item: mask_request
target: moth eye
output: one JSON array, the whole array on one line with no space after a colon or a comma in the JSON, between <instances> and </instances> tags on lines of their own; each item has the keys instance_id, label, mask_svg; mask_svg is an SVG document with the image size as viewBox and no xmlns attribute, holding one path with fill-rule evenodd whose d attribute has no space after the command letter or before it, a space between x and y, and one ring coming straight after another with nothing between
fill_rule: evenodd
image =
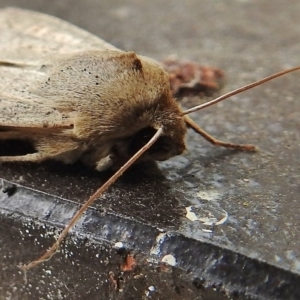
<instances>
[{"instance_id":1,"label":"moth eye","mask_svg":"<svg viewBox=\"0 0 300 300\"><path fill-rule=\"evenodd\" d=\"M133 136L132 137L130 143L130 150L131 154L133 154L135 153L148 143L151 138L152 138L156 131L154 128L150 127L146 127L141 130Z\"/></svg>"},{"instance_id":2,"label":"moth eye","mask_svg":"<svg viewBox=\"0 0 300 300\"><path fill-rule=\"evenodd\" d=\"M160 137L157 141L151 148L151 150L156 151L168 151L170 149L170 145L166 142L165 137Z\"/></svg>"}]
</instances>

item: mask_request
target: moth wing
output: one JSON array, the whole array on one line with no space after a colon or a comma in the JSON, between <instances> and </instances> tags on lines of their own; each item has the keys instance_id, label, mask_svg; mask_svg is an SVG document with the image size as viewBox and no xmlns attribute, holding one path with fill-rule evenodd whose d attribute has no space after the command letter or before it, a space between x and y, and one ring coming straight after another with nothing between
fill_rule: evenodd
<instances>
[{"instance_id":1,"label":"moth wing","mask_svg":"<svg viewBox=\"0 0 300 300\"><path fill-rule=\"evenodd\" d=\"M4 131L12 130L17 131L25 131L30 127L32 132L41 130L46 131L60 130L72 127L74 117L71 112L62 113L51 107L51 103L47 103L43 100L26 93L27 88L34 85L46 75L36 69L46 62L48 57L64 54L70 54L86 50L93 50L116 49L115 47L95 36L77 27L55 17L32 11L16 8L6 8L0 10L0 125L0 131L4 136Z\"/></svg>"},{"instance_id":2,"label":"moth wing","mask_svg":"<svg viewBox=\"0 0 300 300\"><path fill-rule=\"evenodd\" d=\"M110 44L90 33L55 17L36 12L26 10L17 8L6 8L0 10L0 61L28 64L32 64L36 65L44 62L46 57L61 54L70 54L85 50L102 50L107 49L116 50L116 48Z\"/></svg>"},{"instance_id":3,"label":"moth wing","mask_svg":"<svg viewBox=\"0 0 300 300\"><path fill-rule=\"evenodd\" d=\"M7 99L4 95L0 95L0 133L6 131L19 131L40 132L42 131L46 133L46 131L52 132L59 131L66 129L73 129L73 117L69 114L64 114L52 108L46 107L42 105L33 102L31 103L22 100L24 99L12 98L10 95Z\"/></svg>"},{"instance_id":4,"label":"moth wing","mask_svg":"<svg viewBox=\"0 0 300 300\"><path fill-rule=\"evenodd\" d=\"M50 103L38 96L30 93L27 88L31 86L40 80L47 78L46 74L38 69L15 66L15 67L3 65L0 64L0 134L6 131L25 131L30 127L32 132L43 130L46 134L46 131L61 130L72 127L74 123L73 118L73 112L62 112L52 107L51 102Z\"/></svg>"},{"instance_id":5,"label":"moth wing","mask_svg":"<svg viewBox=\"0 0 300 300\"><path fill-rule=\"evenodd\" d=\"M28 153L15 156L0 156L0 161L38 161L54 157L65 162L73 162L79 158L83 150L76 140L76 123L79 117L73 106L69 108L57 106L58 97L43 97L43 93L34 93L35 87L40 85L47 84L50 79L48 73L55 58L91 50L111 50L120 52L120 50L91 34L57 18L35 12L14 8L0 9L0 143L6 140L23 139L31 142L37 153Z\"/></svg>"}]
</instances>

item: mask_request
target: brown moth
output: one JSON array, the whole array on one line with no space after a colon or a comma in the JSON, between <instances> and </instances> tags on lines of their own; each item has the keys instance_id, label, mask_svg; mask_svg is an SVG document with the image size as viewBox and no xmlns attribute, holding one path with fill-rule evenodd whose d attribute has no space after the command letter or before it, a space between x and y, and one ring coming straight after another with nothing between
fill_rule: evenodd
<instances>
[{"instance_id":1,"label":"brown moth","mask_svg":"<svg viewBox=\"0 0 300 300\"><path fill-rule=\"evenodd\" d=\"M241 145L223 142L214 138L200 128L187 114L204 108L271 79L300 68L299 67L278 73L222 96L202 105L183 111L172 96L168 74L159 63L147 57L120 50L100 39L74 26L53 17L34 12L12 8L0 10L0 141L20 140L29 143L34 151L18 155L0 156L0 162L19 162L24 161L39 162L49 159L59 160L65 163L72 163L79 160L88 166L101 171L110 168L118 170L81 208L66 227L52 248L38 260L21 267L27 270L49 258L54 254L62 240L87 208L91 204L127 169L137 160L150 158L160 161L168 159L173 156L182 154L186 148L184 138L189 127L213 144L230 148L255 152L255 147L251 145ZM22 19L21 23L13 21Z\"/></svg>"},{"instance_id":2,"label":"brown moth","mask_svg":"<svg viewBox=\"0 0 300 300\"><path fill-rule=\"evenodd\" d=\"M198 128L188 117L183 117L183 112L171 95L168 73L155 61L149 58L137 55L133 52L124 52L70 25L68 31L55 34L63 22L52 17L17 9L5 9L0 16L0 31L11 36L9 49L5 43L0 43L0 74L1 80L0 97L0 136L2 140L16 139L25 140L32 145L35 152L21 155L0 156L0 162L23 161L39 162L50 158L71 164L79 159L85 164L100 171L113 167L118 168L150 139L156 130L163 127L163 132L157 142L145 155L157 160L164 160L183 153L185 146L184 138L188 127ZM231 145L227 143L223 146L253 150L247 146ZM20 18L27 21L22 23L22 27L11 21ZM35 45L35 37L39 37L39 43ZM70 36L70 31L76 37ZM41 38L46 41L40 43Z\"/></svg>"}]
</instances>

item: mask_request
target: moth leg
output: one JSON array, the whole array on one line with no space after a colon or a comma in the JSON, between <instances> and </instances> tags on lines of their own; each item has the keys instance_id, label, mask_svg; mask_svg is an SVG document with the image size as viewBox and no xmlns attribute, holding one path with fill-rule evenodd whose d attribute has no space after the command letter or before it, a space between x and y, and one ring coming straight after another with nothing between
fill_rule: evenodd
<instances>
[{"instance_id":1,"label":"moth leg","mask_svg":"<svg viewBox=\"0 0 300 300\"><path fill-rule=\"evenodd\" d=\"M107 170L112 166L114 162L113 160L113 156L111 155L107 155L107 156L101 159L96 163L96 167L95 169L100 172Z\"/></svg>"},{"instance_id":2,"label":"moth leg","mask_svg":"<svg viewBox=\"0 0 300 300\"><path fill-rule=\"evenodd\" d=\"M14 156L0 156L0 162L22 162L20 161L26 162L24 161L31 162L36 162L41 161L47 158L42 154L40 153L33 153L31 154L22 155Z\"/></svg>"},{"instance_id":3,"label":"moth leg","mask_svg":"<svg viewBox=\"0 0 300 300\"><path fill-rule=\"evenodd\" d=\"M189 128L193 129L196 133L200 134L206 140L214 145L228 148L237 149L235 150L254 152L258 150L254 145L248 144L236 144L232 143L224 142L215 138L209 134L205 131L192 120L189 116L185 116L185 122L188 127Z\"/></svg>"}]
</instances>

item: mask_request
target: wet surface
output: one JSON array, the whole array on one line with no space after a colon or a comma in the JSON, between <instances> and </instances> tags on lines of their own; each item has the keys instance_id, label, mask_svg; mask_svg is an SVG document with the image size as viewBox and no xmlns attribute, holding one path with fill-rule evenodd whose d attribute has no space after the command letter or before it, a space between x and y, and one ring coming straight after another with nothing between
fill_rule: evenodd
<instances>
[{"instance_id":1,"label":"wet surface","mask_svg":"<svg viewBox=\"0 0 300 300\"><path fill-rule=\"evenodd\" d=\"M206 287L217 282L231 293L246 294L252 297L275 299L299 299L300 265L300 223L298 219L300 187L300 128L299 73L294 73L266 84L218 105L192 115L195 121L213 135L226 141L252 143L261 148L258 153L241 153L213 147L190 131L188 138L188 152L184 155L160 164L149 164L135 167L122 177L101 200L94 204L97 213L92 219L102 215L100 225L87 225L83 222L77 229L83 236L87 229L99 245L104 240L111 243L118 241L126 242L128 237L124 232L131 232L134 238L128 240L128 246L147 258L150 254L160 258L169 251L176 256L181 270L189 271L193 265L191 277L185 279L187 284L192 282L194 277L204 278ZM224 70L227 76L226 92L282 69L299 64L299 22L300 4L295 0L274 4L268 1L224 1L220 2L202 1L190 1L186 4L176 0L170 4L154 1L141 3L133 1L105 1L100 3L91 0L71 7L69 2L54 1L48 4L37 1L0 1L0 7L14 4L56 15L94 33L117 46L159 59L175 53L180 57L219 67ZM28 190L18 187L11 196L1 193L0 206L4 215L37 219L41 222L52 222L52 226L61 226L75 210L77 203L82 203L109 177L110 173L99 174L86 169L79 164L68 166L50 162L43 164L1 165L0 177L34 190ZM191 205L198 218L216 217L219 221L226 211L229 219L219 226L211 226L187 219L185 209ZM19 243L15 246L11 244L10 248L16 261L29 261L41 252L32 246L30 256ZM164 233L159 251L154 255L151 251L159 233ZM6 272L3 286L11 285L14 279L13 273ZM69 261L57 259L62 266L67 263L66 272L75 272ZM38 209L43 198L39 191L47 193L45 209ZM120 224L117 229L99 230L106 224ZM87 273L86 260L80 256L77 261ZM186 107L199 101L194 98L182 101ZM3 239L8 239L7 232L9 226L0 228ZM54 272L56 262L49 261L43 268L50 268ZM24 226L21 219L12 223L15 228ZM80 254L83 248L75 245L73 252ZM74 286L78 286L80 279L74 275ZM60 211L61 207L65 207L64 213L56 214L51 211ZM114 299L131 299L118 294ZM3 182L5 188L11 183ZM39 278L39 274L35 272L34 278ZM24 295L29 295L29 290L24 291ZM161 295L153 299L164 299ZM74 299L81 299L78 293ZM106 251L112 251L108 245ZM60 299L54 295L51 299ZM211 294L209 299L216 299Z\"/></svg>"}]
</instances>

